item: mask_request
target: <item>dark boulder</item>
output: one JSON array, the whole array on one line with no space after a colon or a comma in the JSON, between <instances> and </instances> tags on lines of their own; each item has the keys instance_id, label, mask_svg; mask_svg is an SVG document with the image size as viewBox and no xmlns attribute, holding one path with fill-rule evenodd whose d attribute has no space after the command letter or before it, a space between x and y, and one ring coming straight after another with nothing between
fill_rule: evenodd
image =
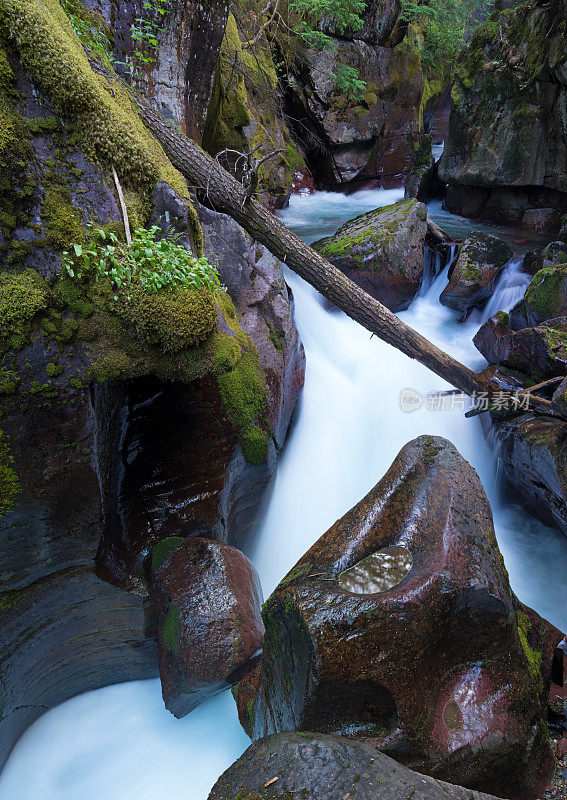
<instances>
[{"instance_id":1,"label":"dark boulder","mask_svg":"<svg viewBox=\"0 0 567 800\"><path fill-rule=\"evenodd\" d=\"M279 733L254 742L237 761L226 770L216 783L209 796L209 800L284 800L409 800L495 800L492 796L448 784L415 773L378 751L370 744L341 737L312 733Z\"/></svg>"},{"instance_id":2,"label":"dark boulder","mask_svg":"<svg viewBox=\"0 0 567 800\"><path fill-rule=\"evenodd\" d=\"M157 614L159 651L159 667L165 706L178 718L183 717L210 696L226 688L252 669L261 651L264 629L260 613L262 599L260 581L252 564L240 551L227 544L199 538L184 539L172 537L161 542L152 550L150 570L150 595L154 602Z\"/></svg>"},{"instance_id":3,"label":"dark boulder","mask_svg":"<svg viewBox=\"0 0 567 800\"><path fill-rule=\"evenodd\" d=\"M317 731L365 739L404 764L437 778L511 797L537 797L550 769L545 712L553 652L562 634L514 598L495 537L490 507L476 473L447 440L424 435L404 447L385 476L368 495L323 535L282 581L267 602L263 612L266 634L257 691L247 715L253 739L286 730Z\"/></svg>"},{"instance_id":4,"label":"dark boulder","mask_svg":"<svg viewBox=\"0 0 567 800\"><path fill-rule=\"evenodd\" d=\"M567 318L561 318L548 320L537 326L514 331L510 323L510 315L499 311L483 324L473 338L474 344L490 364L498 364L523 373L529 378L531 386L545 379L565 374L567 367Z\"/></svg>"},{"instance_id":5,"label":"dark boulder","mask_svg":"<svg viewBox=\"0 0 567 800\"><path fill-rule=\"evenodd\" d=\"M393 311L398 311L407 308L419 289L424 269L424 247L428 228L426 206L414 199L408 199L364 214L346 223L331 237L318 241L313 246L360 286Z\"/></svg>"},{"instance_id":6,"label":"dark boulder","mask_svg":"<svg viewBox=\"0 0 567 800\"><path fill-rule=\"evenodd\" d=\"M558 528L567 535L567 473L565 467L567 460L567 423L561 420L530 414L523 414L514 418L501 421L493 420L492 431L498 446L498 457L515 495L527 510L548 524ZM557 394L566 392L563 384L554 395L554 405Z\"/></svg>"},{"instance_id":7,"label":"dark boulder","mask_svg":"<svg viewBox=\"0 0 567 800\"><path fill-rule=\"evenodd\" d=\"M471 308L480 306L486 302L491 295L493 283L500 269L509 261L513 254L509 245L496 237L483 233L474 233L465 239L456 262L452 268L447 286L440 295L440 302L455 311L464 312Z\"/></svg>"},{"instance_id":8,"label":"dark boulder","mask_svg":"<svg viewBox=\"0 0 567 800\"><path fill-rule=\"evenodd\" d=\"M552 266L547 266L536 272L522 299L510 312L510 322L513 329L518 331L522 328L536 326L545 321L554 318L567 317L567 264Z\"/></svg>"},{"instance_id":9,"label":"dark boulder","mask_svg":"<svg viewBox=\"0 0 567 800\"><path fill-rule=\"evenodd\" d=\"M551 267L555 265L567 264L567 246L566 242L560 240L549 243L544 249L527 252L523 260L522 269L529 274L534 275L540 270L547 267Z\"/></svg>"}]
</instances>

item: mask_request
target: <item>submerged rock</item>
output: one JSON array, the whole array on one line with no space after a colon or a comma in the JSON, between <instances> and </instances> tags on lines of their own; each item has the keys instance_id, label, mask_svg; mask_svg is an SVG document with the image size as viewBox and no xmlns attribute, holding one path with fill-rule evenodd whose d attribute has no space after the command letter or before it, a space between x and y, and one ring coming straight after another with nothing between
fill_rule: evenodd
<instances>
[{"instance_id":1,"label":"submerged rock","mask_svg":"<svg viewBox=\"0 0 567 800\"><path fill-rule=\"evenodd\" d=\"M365 739L413 769L475 789L481 788L508 797L536 797L550 770L545 713L552 654L562 634L514 598L495 537L490 507L476 473L446 439L423 436L405 446L379 484L314 544L282 581L267 602L263 614L266 632L260 672L242 687L249 697L257 680L254 702L241 703L241 718L254 739L285 730L318 731ZM367 593L354 593L341 586L346 571L356 566L364 573L366 557L394 546L409 551L413 565L398 572L398 584L376 593L370 584Z\"/></svg>"},{"instance_id":2,"label":"submerged rock","mask_svg":"<svg viewBox=\"0 0 567 800\"><path fill-rule=\"evenodd\" d=\"M185 540L174 536L159 543L152 551L150 591L157 613L159 652L159 668L165 705L178 718L183 717L200 703L238 680L252 669L261 651L264 629L260 613L262 598L259 578L251 562L238 550L226 544L198 538Z\"/></svg>"},{"instance_id":3,"label":"submerged rock","mask_svg":"<svg viewBox=\"0 0 567 800\"><path fill-rule=\"evenodd\" d=\"M471 308L481 306L491 295L493 282L500 269L509 261L513 254L509 245L496 237L483 233L474 233L465 239L456 262L452 268L448 285L442 292L439 299L442 304L458 312L464 312Z\"/></svg>"},{"instance_id":4,"label":"submerged rock","mask_svg":"<svg viewBox=\"0 0 567 800\"><path fill-rule=\"evenodd\" d=\"M424 270L424 248L428 228L426 206L414 199L408 199L364 214L344 224L333 236L315 243L314 247L360 286L393 311L399 311L407 308L419 289Z\"/></svg>"},{"instance_id":5,"label":"submerged rock","mask_svg":"<svg viewBox=\"0 0 567 800\"><path fill-rule=\"evenodd\" d=\"M238 800L246 798L257 800L275 800L280 797L289 800L337 800L341 798L364 800L494 800L492 796L442 782L415 773L378 751L369 743L358 742L342 737L311 733L279 733L262 739L252 744L238 760L226 770L216 783L209 796L209 800Z\"/></svg>"}]
</instances>

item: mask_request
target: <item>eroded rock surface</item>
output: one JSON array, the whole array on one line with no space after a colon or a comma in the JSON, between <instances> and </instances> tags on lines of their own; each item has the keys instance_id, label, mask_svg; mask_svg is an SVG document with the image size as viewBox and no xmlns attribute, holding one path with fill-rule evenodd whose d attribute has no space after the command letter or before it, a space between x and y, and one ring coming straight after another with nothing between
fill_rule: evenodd
<instances>
[{"instance_id":1,"label":"eroded rock surface","mask_svg":"<svg viewBox=\"0 0 567 800\"><path fill-rule=\"evenodd\" d=\"M230 545L200 538L184 539L173 537L161 541L152 551L150 570L150 594L155 604L157 616L159 649L159 667L165 706L178 718L183 717L204 700L237 681L253 668L261 650L264 632L260 611L262 596L259 578L253 566L244 554Z\"/></svg>"},{"instance_id":2,"label":"eroded rock surface","mask_svg":"<svg viewBox=\"0 0 567 800\"><path fill-rule=\"evenodd\" d=\"M495 800L492 796L455 786L416 774L378 751L369 744L341 737L312 733L303 734L282 733L269 736L254 743L217 781L209 796L209 800L235 800L243 796L261 800L273 800L284 797L288 800L334 800L353 797L362 800L426 800Z\"/></svg>"},{"instance_id":3,"label":"eroded rock surface","mask_svg":"<svg viewBox=\"0 0 567 800\"><path fill-rule=\"evenodd\" d=\"M249 697L256 682L254 701L240 706L241 720L254 739L285 730L318 731L365 739L407 765L441 779L511 797L537 797L550 769L545 712L553 652L562 634L514 598L494 534L491 511L476 473L447 440L422 436L405 446L379 484L309 549L268 599L263 615L266 633L260 671L242 684ZM352 594L336 581L340 574L372 553L393 546L409 549L414 565L398 585L377 594Z\"/></svg>"}]
</instances>

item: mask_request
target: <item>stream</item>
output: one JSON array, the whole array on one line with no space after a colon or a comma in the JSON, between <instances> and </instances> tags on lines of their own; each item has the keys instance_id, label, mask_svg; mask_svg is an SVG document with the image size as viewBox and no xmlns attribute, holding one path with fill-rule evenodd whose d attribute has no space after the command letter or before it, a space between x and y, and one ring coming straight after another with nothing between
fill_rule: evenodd
<instances>
[{"instance_id":1,"label":"stream","mask_svg":"<svg viewBox=\"0 0 567 800\"><path fill-rule=\"evenodd\" d=\"M451 387L425 368L377 339L341 312L330 310L316 290L289 271L285 276L295 297L295 318L307 355L306 382L289 440L283 451L263 525L249 554L258 569L266 598L293 564L329 526L355 504L380 479L404 444L421 433L446 436L477 470L492 505L498 541L517 597L558 627L567 630L567 537L539 522L503 498L499 490L497 458L482 430L480 418L465 419L463 401L446 399L443 409L432 410L426 394ZM46 713L28 730L16 746L0 778L0 800L40 800L205 800L216 779L250 744L239 724L230 691L216 697L179 722L164 709L158 679L115 685L81 695ZM398 316L472 369L480 370L486 363L471 341L480 324L496 310L509 310L523 294L530 278L518 270L519 259L512 259L501 273L494 295L486 308L459 324L456 314L438 303L439 295L447 282L447 268L426 283L408 310ZM402 199L404 190L365 190L350 196L320 192L309 196L293 196L289 207L280 214L283 221L309 242L333 233L342 222L364 212ZM507 239L517 253L544 244L542 237L480 224L449 215L432 202L429 214L452 235L464 237L468 231L483 229ZM404 411L400 401L404 389L419 393L423 399L420 410Z\"/></svg>"}]
</instances>

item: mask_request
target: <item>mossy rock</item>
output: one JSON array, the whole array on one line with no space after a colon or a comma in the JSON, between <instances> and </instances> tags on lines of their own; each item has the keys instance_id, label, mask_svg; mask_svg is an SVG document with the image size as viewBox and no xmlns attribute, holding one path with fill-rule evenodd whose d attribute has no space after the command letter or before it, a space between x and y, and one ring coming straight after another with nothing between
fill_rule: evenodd
<instances>
[{"instance_id":1,"label":"mossy rock","mask_svg":"<svg viewBox=\"0 0 567 800\"><path fill-rule=\"evenodd\" d=\"M47 285L38 273L30 269L19 272L4 273L0 275L0 319L2 323L0 330L0 352L9 349L18 350L22 348L31 331L32 323L35 317L47 307L49 290Z\"/></svg>"},{"instance_id":2,"label":"mossy rock","mask_svg":"<svg viewBox=\"0 0 567 800\"><path fill-rule=\"evenodd\" d=\"M567 265L558 264L557 266L546 267L536 273L526 291L523 303L527 325L536 325L543 321L554 318L567 316Z\"/></svg>"},{"instance_id":3,"label":"mossy rock","mask_svg":"<svg viewBox=\"0 0 567 800\"><path fill-rule=\"evenodd\" d=\"M5 434L0 429L0 517L13 508L15 498L20 490L20 482L13 468L13 458L10 452L9 441Z\"/></svg>"}]
</instances>

